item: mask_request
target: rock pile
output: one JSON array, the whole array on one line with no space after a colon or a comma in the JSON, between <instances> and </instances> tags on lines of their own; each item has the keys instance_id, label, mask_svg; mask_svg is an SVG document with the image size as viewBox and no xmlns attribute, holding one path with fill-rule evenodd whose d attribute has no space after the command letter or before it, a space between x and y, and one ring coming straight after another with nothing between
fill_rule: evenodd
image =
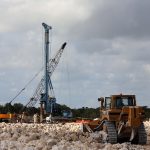
<instances>
[{"instance_id":1,"label":"rock pile","mask_svg":"<svg viewBox=\"0 0 150 150\"><path fill-rule=\"evenodd\" d=\"M146 131L149 137L150 135L150 121L145 121L144 124Z\"/></svg>"},{"instance_id":2,"label":"rock pile","mask_svg":"<svg viewBox=\"0 0 150 150\"><path fill-rule=\"evenodd\" d=\"M0 150L52 150L84 150L96 150L100 149L107 150L139 150L146 149L142 146L138 145L132 145L129 143L117 144L111 145L113 144L108 144L100 143L100 134L84 133L83 134L80 130L80 125L78 124L68 123L64 124L58 123L60 124L31 124L19 123L13 124L7 123L0 123Z\"/></svg>"}]
</instances>

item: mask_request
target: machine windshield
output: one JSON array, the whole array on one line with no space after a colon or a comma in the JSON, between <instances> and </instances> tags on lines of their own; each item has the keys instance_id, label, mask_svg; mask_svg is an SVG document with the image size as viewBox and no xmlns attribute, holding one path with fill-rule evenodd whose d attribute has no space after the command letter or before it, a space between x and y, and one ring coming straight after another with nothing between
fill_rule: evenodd
<instances>
[{"instance_id":1,"label":"machine windshield","mask_svg":"<svg viewBox=\"0 0 150 150\"><path fill-rule=\"evenodd\" d=\"M133 98L131 97L117 97L116 100L116 106L118 107L129 106L133 106L134 105Z\"/></svg>"},{"instance_id":2,"label":"machine windshield","mask_svg":"<svg viewBox=\"0 0 150 150\"><path fill-rule=\"evenodd\" d=\"M105 107L106 109L110 109L111 105L111 98L109 97L105 97Z\"/></svg>"}]
</instances>

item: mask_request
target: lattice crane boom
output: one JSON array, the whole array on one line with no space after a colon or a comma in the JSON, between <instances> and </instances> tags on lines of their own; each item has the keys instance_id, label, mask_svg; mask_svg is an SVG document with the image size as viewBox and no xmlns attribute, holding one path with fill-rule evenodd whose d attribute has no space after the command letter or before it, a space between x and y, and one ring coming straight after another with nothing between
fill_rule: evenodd
<instances>
[{"instance_id":1,"label":"lattice crane boom","mask_svg":"<svg viewBox=\"0 0 150 150\"><path fill-rule=\"evenodd\" d=\"M65 43L67 42L63 43L61 47L57 52L54 58L52 59L50 59L48 69L49 74L50 78L51 76L58 64L61 56L67 43Z\"/></svg>"},{"instance_id":2,"label":"lattice crane boom","mask_svg":"<svg viewBox=\"0 0 150 150\"><path fill-rule=\"evenodd\" d=\"M67 42L63 43L61 47L57 52L54 58L49 60L48 68L49 78L50 78L57 66L59 62L65 47L67 43L65 43ZM33 95L33 96L27 104L26 107L34 107L39 100L40 102L41 96L41 95L44 91L44 75L43 77L39 83Z\"/></svg>"}]
</instances>

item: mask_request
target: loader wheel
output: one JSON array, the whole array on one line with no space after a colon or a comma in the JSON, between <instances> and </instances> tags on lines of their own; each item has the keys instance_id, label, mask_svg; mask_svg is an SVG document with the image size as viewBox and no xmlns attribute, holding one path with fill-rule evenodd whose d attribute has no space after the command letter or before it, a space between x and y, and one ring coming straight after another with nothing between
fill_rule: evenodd
<instances>
[{"instance_id":1,"label":"loader wheel","mask_svg":"<svg viewBox=\"0 0 150 150\"><path fill-rule=\"evenodd\" d=\"M106 121L105 124L106 128L107 132L106 130L107 134L107 142L112 144L116 144L117 142L117 134L116 130L115 125L114 123L110 121Z\"/></svg>"},{"instance_id":2,"label":"loader wheel","mask_svg":"<svg viewBox=\"0 0 150 150\"><path fill-rule=\"evenodd\" d=\"M132 143L134 144L138 144L143 145L147 143L147 136L143 122L138 129L136 137L133 139Z\"/></svg>"}]
</instances>

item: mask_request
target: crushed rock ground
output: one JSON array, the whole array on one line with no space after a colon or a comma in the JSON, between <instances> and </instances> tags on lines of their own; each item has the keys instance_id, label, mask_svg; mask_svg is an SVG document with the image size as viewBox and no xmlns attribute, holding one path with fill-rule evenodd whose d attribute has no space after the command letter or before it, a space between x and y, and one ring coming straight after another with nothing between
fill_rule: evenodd
<instances>
[{"instance_id":1,"label":"crushed rock ground","mask_svg":"<svg viewBox=\"0 0 150 150\"><path fill-rule=\"evenodd\" d=\"M10 123L0 123L0 150L52 150L104 150L149 150L150 148L150 121L144 122L148 137L148 141L146 145L142 146L143 145L131 145L130 143L114 144L105 143L101 143L101 134L86 133L82 133L80 129L80 124L73 123L57 124L40 124L14 123L16 124Z\"/></svg>"}]
</instances>

